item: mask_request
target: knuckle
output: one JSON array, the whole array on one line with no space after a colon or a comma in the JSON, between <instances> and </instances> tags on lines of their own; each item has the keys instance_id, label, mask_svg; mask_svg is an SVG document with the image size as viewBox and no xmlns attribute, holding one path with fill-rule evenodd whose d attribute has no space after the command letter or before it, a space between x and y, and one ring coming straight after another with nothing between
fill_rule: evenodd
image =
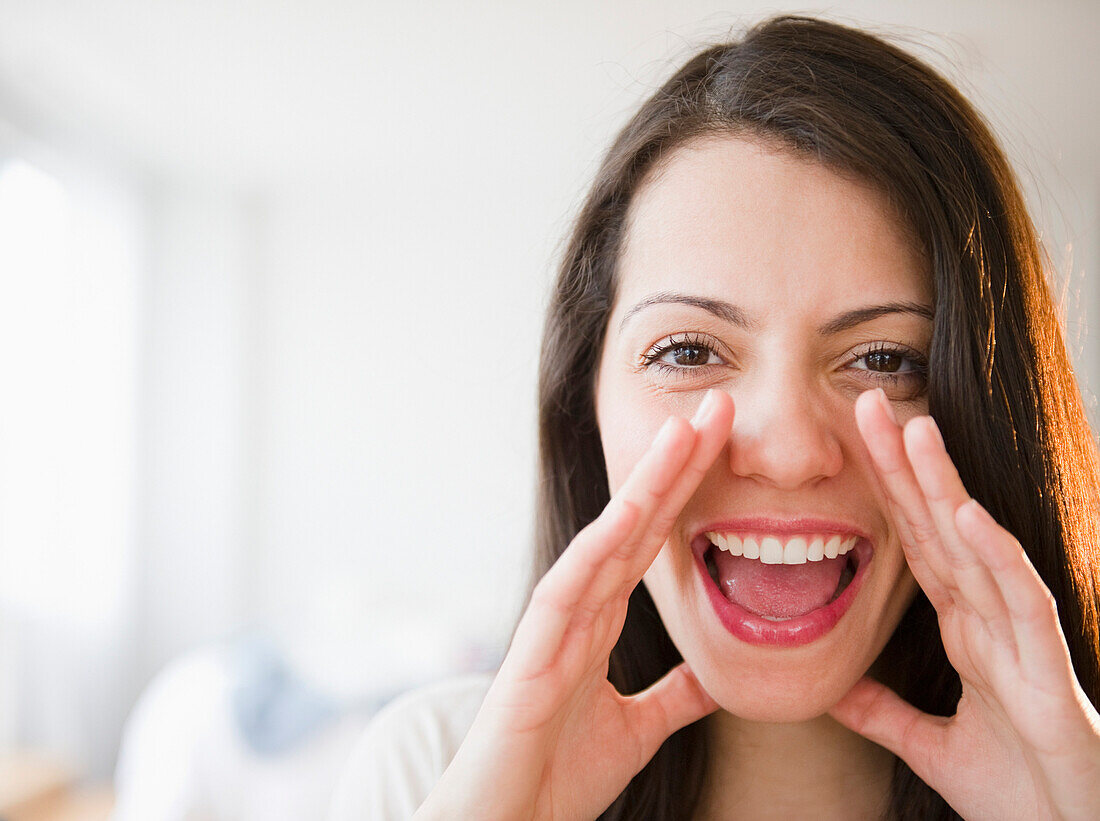
<instances>
[{"instance_id":1,"label":"knuckle","mask_svg":"<svg viewBox=\"0 0 1100 821\"><path fill-rule=\"evenodd\" d=\"M657 543L664 544L675 524L678 516L674 513L662 512L655 516L650 530L643 540L642 544L651 546Z\"/></svg>"},{"instance_id":2,"label":"knuckle","mask_svg":"<svg viewBox=\"0 0 1100 821\"><path fill-rule=\"evenodd\" d=\"M1026 605L1023 610L1024 619L1040 624L1055 626L1059 625L1059 619L1057 602L1049 590L1044 587L1043 592L1032 599L1030 605Z\"/></svg>"},{"instance_id":3,"label":"knuckle","mask_svg":"<svg viewBox=\"0 0 1100 821\"><path fill-rule=\"evenodd\" d=\"M927 544L938 540L938 532L934 524L928 521L921 519L914 520L908 520L908 528L911 535L917 544Z\"/></svg>"},{"instance_id":4,"label":"knuckle","mask_svg":"<svg viewBox=\"0 0 1100 821\"><path fill-rule=\"evenodd\" d=\"M565 609L551 577L544 576L535 586L531 594L529 608L538 609L557 611Z\"/></svg>"},{"instance_id":5,"label":"knuckle","mask_svg":"<svg viewBox=\"0 0 1100 821\"><path fill-rule=\"evenodd\" d=\"M882 476L889 482L898 481L902 481L906 474L906 467L904 461L898 456L892 454L876 463Z\"/></svg>"},{"instance_id":6,"label":"knuckle","mask_svg":"<svg viewBox=\"0 0 1100 821\"><path fill-rule=\"evenodd\" d=\"M953 571L966 572L981 567L981 563L971 554L965 550L961 550L957 548L951 548L946 550L947 560L949 565Z\"/></svg>"},{"instance_id":7,"label":"knuckle","mask_svg":"<svg viewBox=\"0 0 1100 821\"><path fill-rule=\"evenodd\" d=\"M543 576L533 588L530 598L530 605L541 607L547 605L551 595L548 589L547 577Z\"/></svg>"},{"instance_id":8,"label":"knuckle","mask_svg":"<svg viewBox=\"0 0 1100 821\"><path fill-rule=\"evenodd\" d=\"M1044 610L1053 622L1057 623L1059 620L1058 604L1056 599L1049 589L1044 589Z\"/></svg>"}]
</instances>

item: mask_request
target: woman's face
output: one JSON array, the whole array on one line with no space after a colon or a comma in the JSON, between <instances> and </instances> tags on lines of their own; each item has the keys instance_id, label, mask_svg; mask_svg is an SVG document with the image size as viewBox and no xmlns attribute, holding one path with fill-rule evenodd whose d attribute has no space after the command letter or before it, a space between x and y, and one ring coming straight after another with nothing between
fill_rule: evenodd
<instances>
[{"instance_id":1,"label":"woman's face","mask_svg":"<svg viewBox=\"0 0 1100 821\"><path fill-rule=\"evenodd\" d=\"M690 417L709 388L730 393L737 410L728 444L689 501L644 580L671 637L708 692L729 712L756 721L796 721L819 715L839 699L876 659L917 590L855 421L853 403L863 390L882 387L899 421L927 411L925 367L931 336L931 293L925 266L884 195L819 164L753 140L716 136L679 148L644 184L631 205L618 285L596 383L597 413L611 489L617 490L669 414Z\"/></svg>"}]
</instances>

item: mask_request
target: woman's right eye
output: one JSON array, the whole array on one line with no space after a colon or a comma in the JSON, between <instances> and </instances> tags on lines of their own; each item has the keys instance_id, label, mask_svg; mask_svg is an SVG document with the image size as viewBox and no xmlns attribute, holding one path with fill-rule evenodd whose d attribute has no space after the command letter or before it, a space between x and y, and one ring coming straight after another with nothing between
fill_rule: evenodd
<instances>
[{"instance_id":1,"label":"woman's right eye","mask_svg":"<svg viewBox=\"0 0 1100 821\"><path fill-rule=\"evenodd\" d=\"M663 372L672 372L678 375L686 375L687 372L709 366L727 364L716 351L714 343L698 335L678 335L663 340L650 348L641 357L643 367L656 367Z\"/></svg>"}]
</instances>

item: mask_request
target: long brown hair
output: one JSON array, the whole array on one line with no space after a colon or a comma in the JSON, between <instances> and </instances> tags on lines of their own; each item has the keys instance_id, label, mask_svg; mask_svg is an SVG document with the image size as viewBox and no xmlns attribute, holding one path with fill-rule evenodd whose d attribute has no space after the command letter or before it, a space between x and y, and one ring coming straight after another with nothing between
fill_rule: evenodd
<instances>
[{"instance_id":1,"label":"long brown hair","mask_svg":"<svg viewBox=\"0 0 1100 821\"><path fill-rule=\"evenodd\" d=\"M816 19L780 16L753 27L738 42L716 45L696 55L644 103L612 144L596 175L565 250L545 325L540 374L540 471L535 578L541 577L582 527L598 515L610 498L594 404L594 377L615 292L616 270L630 198L656 162L695 137L716 134L742 134L763 138L873 184L890 198L919 244L931 272L936 299L929 388L930 407L968 490L1019 540L1055 598L1077 676L1093 704L1100 703L1100 629L1098 625L1097 452L1068 359L1035 232L1011 169L984 120L953 86L921 61L867 32ZM960 679L945 657L934 612L924 595L918 595L879 659L889 683L918 708L940 715L952 715L961 692ZM605 819L691 818L701 795L706 764L706 740L702 721L673 735L604 815ZM609 678L621 692L635 692L651 684L680 660L643 585L632 594L623 633L611 657ZM888 816L897 819L957 818L948 804L898 760Z\"/></svg>"}]
</instances>

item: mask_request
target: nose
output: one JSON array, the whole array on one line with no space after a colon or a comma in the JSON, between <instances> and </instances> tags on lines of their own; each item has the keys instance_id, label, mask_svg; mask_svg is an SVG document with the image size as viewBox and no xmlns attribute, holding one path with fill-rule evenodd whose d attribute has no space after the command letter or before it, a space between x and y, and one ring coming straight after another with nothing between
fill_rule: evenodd
<instances>
[{"instance_id":1,"label":"nose","mask_svg":"<svg viewBox=\"0 0 1100 821\"><path fill-rule=\"evenodd\" d=\"M731 436L730 451L731 468L734 474L768 484L778 489L789 490L812 485L839 472L843 464L843 453L838 427L843 422L833 414L833 406L811 388L795 378L772 379L767 385L746 385L734 394L737 411Z\"/></svg>"}]
</instances>

